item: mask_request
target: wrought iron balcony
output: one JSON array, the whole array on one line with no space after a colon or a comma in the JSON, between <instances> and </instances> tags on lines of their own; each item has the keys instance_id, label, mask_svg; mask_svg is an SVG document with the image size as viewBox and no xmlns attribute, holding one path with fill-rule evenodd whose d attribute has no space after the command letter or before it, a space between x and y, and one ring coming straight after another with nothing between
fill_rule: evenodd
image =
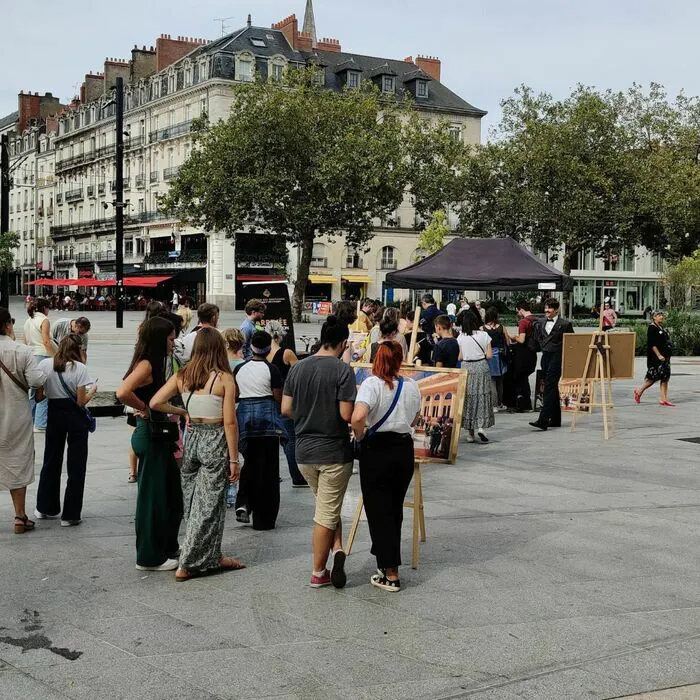
<instances>
[{"instance_id":1,"label":"wrought iron balcony","mask_svg":"<svg viewBox=\"0 0 700 700\"><path fill-rule=\"evenodd\" d=\"M183 135L191 132L192 120L190 120L171 126L150 132L149 137L150 143L154 143L159 141L168 139Z\"/></svg>"},{"instance_id":2,"label":"wrought iron balcony","mask_svg":"<svg viewBox=\"0 0 700 700\"><path fill-rule=\"evenodd\" d=\"M136 188L144 188L146 183L145 184L146 177L145 179L145 175L137 175L135 178L135 184Z\"/></svg>"},{"instance_id":3,"label":"wrought iron balcony","mask_svg":"<svg viewBox=\"0 0 700 700\"><path fill-rule=\"evenodd\" d=\"M175 166L177 167L172 167L164 169L163 174L163 178L165 182L176 177L179 171L179 166Z\"/></svg>"},{"instance_id":4,"label":"wrought iron balcony","mask_svg":"<svg viewBox=\"0 0 700 700\"><path fill-rule=\"evenodd\" d=\"M83 200L84 196L82 187L66 191L65 198L66 202L71 202Z\"/></svg>"}]
</instances>

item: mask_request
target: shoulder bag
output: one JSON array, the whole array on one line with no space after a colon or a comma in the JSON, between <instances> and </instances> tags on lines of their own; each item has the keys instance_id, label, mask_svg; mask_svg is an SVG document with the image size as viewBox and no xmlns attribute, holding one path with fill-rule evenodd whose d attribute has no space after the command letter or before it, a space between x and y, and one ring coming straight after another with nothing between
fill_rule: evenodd
<instances>
[{"instance_id":1,"label":"shoulder bag","mask_svg":"<svg viewBox=\"0 0 700 700\"><path fill-rule=\"evenodd\" d=\"M80 406L77 400L77 396L71 392L64 380L61 372L55 372L64 390L84 415L85 419L86 419L88 431L91 433L95 432L96 428L96 420L85 406Z\"/></svg>"},{"instance_id":2,"label":"shoulder bag","mask_svg":"<svg viewBox=\"0 0 700 700\"><path fill-rule=\"evenodd\" d=\"M28 393L29 387L24 385L18 378L13 375L4 363L0 359L0 367L15 385L23 391Z\"/></svg>"},{"instance_id":3,"label":"shoulder bag","mask_svg":"<svg viewBox=\"0 0 700 700\"><path fill-rule=\"evenodd\" d=\"M381 427L391 415L395 408L401 395L404 382L403 377L398 376L398 386L388 410L383 417L367 430L363 438L361 439L365 440L373 436ZM353 454L355 459L359 459L361 441L356 439L353 442Z\"/></svg>"},{"instance_id":4,"label":"shoulder bag","mask_svg":"<svg viewBox=\"0 0 700 700\"><path fill-rule=\"evenodd\" d=\"M180 433L179 422L175 422L168 419L164 420L154 419L152 411L149 423L149 433L152 442L163 444L173 444L177 443L180 437ZM190 395L184 408L187 412L190 401L194 392L190 392Z\"/></svg>"}]
</instances>

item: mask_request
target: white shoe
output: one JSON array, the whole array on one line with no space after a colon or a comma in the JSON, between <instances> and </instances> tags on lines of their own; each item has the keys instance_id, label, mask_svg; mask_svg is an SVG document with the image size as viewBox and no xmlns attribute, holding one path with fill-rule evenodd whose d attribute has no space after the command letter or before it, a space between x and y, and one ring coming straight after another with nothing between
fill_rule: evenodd
<instances>
[{"instance_id":1,"label":"white shoe","mask_svg":"<svg viewBox=\"0 0 700 700\"><path fill-rule=\"evenodd\" d=\"M485 431L482 429L477 429L477 434L480 439L482 443L488 443L489 441Z\"/></svg>"},{"instance_id":2,"label":"white shoe","mask_svg":"<svg viewBox=\"0 0 700 700\"><path fill-rule=\"evenodd\" d=\"M156 566L146 566L136 565L136 569L142 571L172 571L177 569L179 564L178 560L174 559L167 559L163 564Z\"/></svg>"},{"instance_id":3,"label":"white shoe","mask_svg":"<svg viewBox=\"0 0 700 700\"><path fill-rule=\"evenodd\" d=\"M60 525L62 527L67 527L76 526L82 523L82 522L81 518L77 520L61 520Z\"/></svg>"},{"instance_id":4,"label":"white shoe","mask_svg":"<svg viewBox=\"0 0 700 700\"><path fill-rule=\"evenodd\" d=\"M39 520L47 520L58 519L59 515L50 515L44 514L35 509L34 513L34 517Z\"/></svg>"},{"instance_id":5,"label":"white shoe","mask_svg":"<svg viewBox=\"0 0 700 700\"><path fill-rule=\"evenodd\" d=\"M499 413L499 407L495 406L494 405L493 409L492 409L494 414L497 413Z\"/></svg>"}]
</instances>

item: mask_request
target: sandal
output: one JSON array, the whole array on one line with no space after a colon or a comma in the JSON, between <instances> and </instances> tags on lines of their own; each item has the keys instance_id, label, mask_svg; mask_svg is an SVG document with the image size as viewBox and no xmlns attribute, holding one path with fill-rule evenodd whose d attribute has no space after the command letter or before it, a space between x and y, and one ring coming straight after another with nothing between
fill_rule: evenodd
<instances>
[{"instance_id":1,"label":"sandal","mask_svg":"<svg viewBox=\"0 0 700 700\"><path fill-rule=\"evenodd\" d=\"M34 530L35 526L35 521L29 520L26 514L23 516L15 516L14 521L14 534L22 534L26 532Z\"/></svg>"},{"instance_id":2,"label":"sandal","mask_svg":"<svg viewBox=\"0 0 700 700\"><path fill-rule=\"evenodd\" d=\"M129 474L128 481L128 483L137 483L137 475L135 474Z\"/></svg>"},{"instance_id":3,"label":"sandal","mask_svg":"<svg viewBox=\"0 0 700 700\"><path fill-rule=\"evenodd\" d=\"M401 590L400 580L390 580L384 575L374 574L376 575L371 576L370 583L374 586L390 592L397 592Z\"/></svg>"},{"instance_id":4,"label":"sandal","mask_svg":"<svg viewBox=\"0 0 700 700\"><path fill-rule=\"evenodd\" d=\"M176 572L175 577L176 582L183 582L195 578L195 574L183 568L178 568Z\"/></svg>"},{"instance_id":5,"label":"sandal","mask_svg":"<svg viewBox=\"0 0 700 700\"><path fill-rule=\"evenodd\" d=\"M225 571L232 571L241 570L247 567L239 561L230 557L222 556L218 562L220 570Z\"/></svg>"},{"instance_id":6,"label":"sandal","mask_svg":"<svg viewBox=\"0 0 700 700\"><path fill-rule=\"evenodd\" d=\"M634 389L634 399L635 403L640 404L641 402L641 394L639 390L638 389Z\"/></svg>"}]
</instances>

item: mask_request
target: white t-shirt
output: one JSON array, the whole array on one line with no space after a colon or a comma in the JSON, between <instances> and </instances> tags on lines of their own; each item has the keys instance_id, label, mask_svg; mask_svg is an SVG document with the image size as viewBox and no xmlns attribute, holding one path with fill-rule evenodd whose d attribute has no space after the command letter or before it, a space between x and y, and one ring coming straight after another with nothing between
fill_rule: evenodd
<instances>
[{"instance_id":1,"label":"white t-shirt","mask_svg":"<svg viewBox=\"0 0 700 700\"><path fill-rule=\"evenodd\" d=\"M46 382L44 386L44 390L48 399L70 399L59 380L59 373L54 371L53 366L54 358L49 358L39 362L39 369L46 374L47 378ZM66 365L66 369L62 374L62 378L71 392L76 395L79 387L84 387L92 383L86 365L80 362L70 362Z\"/></svg>"},{"instance_id":2,"label":"white t-shirt","mask_svg":"<svg viewBox=\"0 0 700 700\"><path fill-rule=\"evenodd\" d=\"M266 398L272 396L272 389L282 389L282 379L278 368L265 360L261 361L248 360L234 367L234 376L238 389L238 399L255 398Z\"/></svg>"},{"instance_id":3,"label":"white t-shirt","mask_svg":"<svg viewBox=\"0 0 700 700\"><path fill-rule=\"evenodd\" d=\"M404 385L397 404L391 414L377 432L412 433L411 425L421 407L421 395L417 383L411 379L404 378ZM392 402L398 383L394 380L394 390L390 391L385 382L376 376L370 376L362 382L357 394L356 403L363 403L370 408L366 422L368 429L378 422L387 412Z\"/></svg>"},{"instance_id":4,"label":"white t-shirt","mask_svg":"<svg viewBox=\"0 0 700 700\"><path fill-rule=\"evenodd\" d=\"M485 359L486 351L491 342L489 334L485 331L477 330L470 336L465 333L461 333L457 338L460 349L460 353L462 361L473 361Z\"/></svg>"}]
</instances>

